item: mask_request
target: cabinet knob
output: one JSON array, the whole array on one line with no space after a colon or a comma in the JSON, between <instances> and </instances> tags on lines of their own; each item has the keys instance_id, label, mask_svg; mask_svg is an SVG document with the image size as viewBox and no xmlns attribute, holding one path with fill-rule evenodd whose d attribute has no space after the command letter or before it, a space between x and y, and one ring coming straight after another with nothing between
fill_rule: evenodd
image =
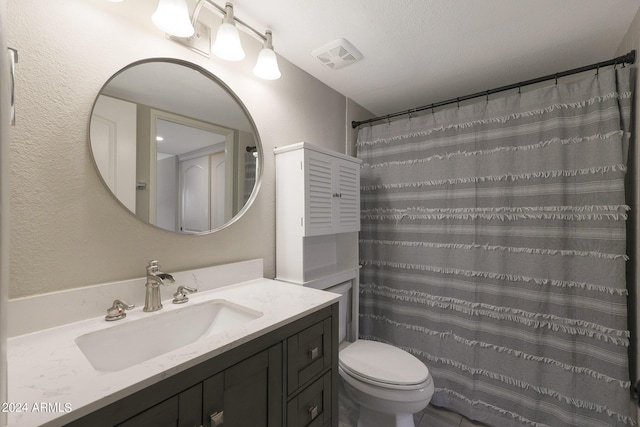
<instances>
[{"instance_id":1,"label":"cabinet knob","mask_svg":"<svg viewBox=\"0 0 640 427\"><path fill-rule=\"evenodd\" d=\"M340 198L342 197L342 193L333 193L333 197Z\"/></svg>"},{"instance_id":2,"label":"cabinet knob","mask_svg":"<svg viewBox=\"0 0 640 427\"><path fill-rule=\"evenodd\" d=\"M312 360L316 359L319 355L319 349L318 347L314 347L308 351L308 354L311 360Z\"/></svg>"},{"instance_id":3,"label":"cabinet knob","mask_svg":"<svg viewBox=\"0 0 640 427\"><path fill-rule=\"evenodd\" d=\"M222 426L224 422L223 415L223 411L221 411L210 415L211 425L211 427L217 427Z\"/></svg>"},{"instance_id":4,"label":"cabinet knob","mask_svg":"<svg viewBox=\"0 0 640 427\"><path fill-rule=\"evenodd\" d=\"M314 420L319 414L318 406L314 406L310 408L309 408L308 412L311 419L312 420Z\"/></svg>"}]
</instances>

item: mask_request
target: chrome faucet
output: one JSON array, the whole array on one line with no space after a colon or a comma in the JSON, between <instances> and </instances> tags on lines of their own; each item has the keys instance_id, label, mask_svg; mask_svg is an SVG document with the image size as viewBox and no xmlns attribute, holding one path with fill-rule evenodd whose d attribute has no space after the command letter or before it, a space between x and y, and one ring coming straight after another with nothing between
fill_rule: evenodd
<instances>
[{"instance_id":1,"label":"chrome faucet","mask_svg":"<svg viewBox=\"0 0 640 427\"><path fill-rule=\"evenodd\" d=\"M146 268L147 271L145 303L143 310L145 312L151 312L159 310L163 307L161 303L160 290L159 285L167 285L163 282L167 280L171 282L175 281L172 275L166 273L160 272L160 267L157 260L151 260Z\"/></svg>"}]
</instances>

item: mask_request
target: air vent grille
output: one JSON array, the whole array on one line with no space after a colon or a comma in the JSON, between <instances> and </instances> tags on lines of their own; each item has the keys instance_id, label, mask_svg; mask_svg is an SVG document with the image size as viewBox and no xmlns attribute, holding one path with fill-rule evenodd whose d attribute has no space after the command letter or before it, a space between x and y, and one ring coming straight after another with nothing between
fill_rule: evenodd
<instances>
[{"instance_id":1,"label":"air vent grille","mask_svg":"<svg viewBox=\"0 0 640 427\"><path fill-rule=\"evenodd\" d=\"M346 40L341 38L333 41L311 52L312 56L316 57L322 64L332 69L339 69L354 63L362 59L362 55L351 43Z\"/></svg>"}]
</instances>

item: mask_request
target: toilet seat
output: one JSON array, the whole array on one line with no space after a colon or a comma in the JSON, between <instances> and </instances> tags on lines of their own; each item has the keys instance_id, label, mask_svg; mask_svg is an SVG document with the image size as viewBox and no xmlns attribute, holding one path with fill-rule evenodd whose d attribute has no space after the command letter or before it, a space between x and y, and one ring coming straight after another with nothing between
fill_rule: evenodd
<instances>
[{"instance_id":1,"label":"toilet seat","mask_svg":"<svg viewBox=\"0 0 640 427\"><path fill-rule=\"evenodd\" d=\"M395 389L413 390L425 387L432 381L428 368L418 359L404 350L384 343L367 340L358 340L339 352L339 365L345 373L363 382L380 387Z\"/></svg>"}]
</instances>

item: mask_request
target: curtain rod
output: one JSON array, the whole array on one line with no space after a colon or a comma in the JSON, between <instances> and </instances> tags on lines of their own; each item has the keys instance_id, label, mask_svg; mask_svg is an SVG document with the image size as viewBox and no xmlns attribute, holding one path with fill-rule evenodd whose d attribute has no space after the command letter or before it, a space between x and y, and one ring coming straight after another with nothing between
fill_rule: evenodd
<instances>
[{"instance_id":1,"label":"curtain rod","mask_svg":"<svg viewBox=\"0 0 640 427\"><path fill-rule=\"evenodd\" d=\"M352 121L352 128L356 128L361 125L383 120L387 120L396 117L455 103L479 97L487 96L500 92L514 89L550 80L557 79L563 77L608 66L620 64L634 64L637 52L633 50L624 55L610 60L589 65L533 79L476 93L462 97L455 98L411 109L361 121Z\"/></svg>"}]
</instances>

